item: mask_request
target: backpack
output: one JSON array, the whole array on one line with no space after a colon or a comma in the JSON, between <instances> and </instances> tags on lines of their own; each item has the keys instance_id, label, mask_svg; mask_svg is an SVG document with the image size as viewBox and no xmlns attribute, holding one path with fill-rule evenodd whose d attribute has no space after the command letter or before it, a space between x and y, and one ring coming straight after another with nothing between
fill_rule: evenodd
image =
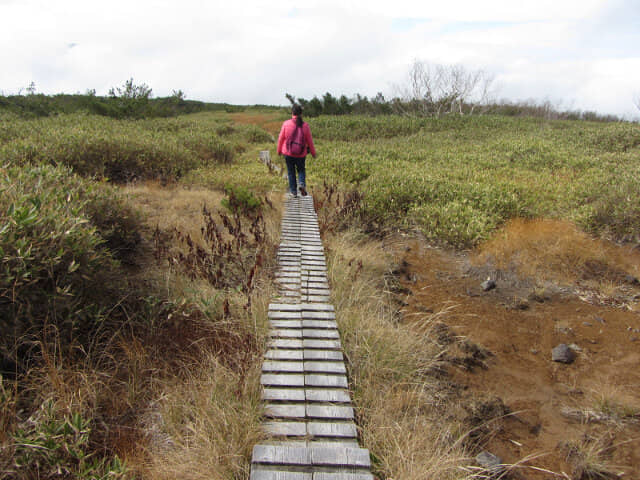
<instances>
[{"instance_id":1,"label":"backpack","mask_svg":"<svg viewBox=\"0 0 640 480\"><path fill-rule=\"evenodd\" d=\"M296 125L295 131L292 134L287 140L287 148L291 156L301 156L306 154L305 147L306 143L303 130L301 126Z\"/></svg>"}]
</instances>

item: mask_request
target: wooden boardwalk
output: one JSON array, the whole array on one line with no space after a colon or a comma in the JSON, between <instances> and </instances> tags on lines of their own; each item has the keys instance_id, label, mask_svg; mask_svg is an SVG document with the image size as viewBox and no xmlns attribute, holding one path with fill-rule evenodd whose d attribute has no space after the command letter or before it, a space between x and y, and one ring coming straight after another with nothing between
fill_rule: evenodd
<instances>
[{"instance_id":1,"label":"wooden boardwalk","mask_svg":"<svg viewBox=\"0 0 640 480\"><path fill-rule=\"evenodd\" d=\"M286 199L278 257L277 279L280 298L269 306L270 340L263 364L261 381L267 419L264 426L272 439L254 447L251 468L251 480L373 480L370 470L369 450L359 448L354 416L334 308L329 302L329 289L324 252L311 196Z\"/></svg>"}]
</instances>

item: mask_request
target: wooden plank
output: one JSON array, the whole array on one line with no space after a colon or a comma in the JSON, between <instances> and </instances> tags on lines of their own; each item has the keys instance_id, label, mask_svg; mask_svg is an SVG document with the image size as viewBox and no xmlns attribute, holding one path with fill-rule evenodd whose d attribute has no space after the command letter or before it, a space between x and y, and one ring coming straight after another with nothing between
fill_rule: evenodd
<instances>
[{"instance_id":1,"label":"wooden plank","mask_svg":"<svg viewBox=\"0 0 640 480\"><path fill-rule=\"evenodd\" d=\"M301 339L289 339L275 338L270 341L268 345L273 348L290 349L299 349L303 348L304 344Z\"/></svg>"},{"instance_id":2,"label":"wooden plank","mask_svg":"<svg viewBox=\"0 0 640 480\"><path fill-rule=\"evenodd\" d=\"M309 372L318 373L346 374L346 368L344 362L326 361L305 361L303 366L304 372L309 373Z\"/></svg>"},{"instance_id":3,"label":"wooden plank","mask_svg":"<svg viewBox=\"0 0 640 480\"><path fill-rule=\"evenodd\" d=\"M287 388L283 389L273 388L264 388L262 396L263 400L270 401L289 401L293 402L295 401L304 402L306 399L306 397L304 389L295 389Z\"/></svg>"},{"instance_id":4,"label":"wooden plank","mask_svg":"<svg viewBox=\"0 0 640 480\"><path fill-rule=\"evenodd\" d=\"M338 339L340 338L338 330L332 329L323 328L317 329L304 328L302 331L303 338L328 339Z\"/></svg>"},{"instance_id":5,"label":"wooden plank","mask_svg":"<svg viewBox=\"0 0 640 480\"><path fill-rule=\"evenodd\" d=\"M301 318L304 320L335 320L336 316L334 312L326 311L305 311L301 313L300 319Z\"/></svg>"},{"instance_id":6,"label":"wooden plank","mask_svg":"<svg viewBox=\"0 0 640 480\"><path fill-rule=\"evenodd\" d=\"M307 303L303 303L299 305L301 312L334 312L335 310L334 306L329 303L312 303L314 304Z\"/></svg>"},{"instance_id":7,"label":"wooden plank","mask_svg":"<svg viewBox=\"0 0 640 480\"><path fill-rule=\"evenodd\" d=\"M313 472L313 480L375 480L372 474L368 472Z\"/></svg>"},{"instance_id":8,"label":"wooden plank","mask_svg":"<svg viewBox=\"0 0 640 480\"><path fill-rule=\"evenodd\" d=\"M303 331L299 329L271 329L269 332L269 336L273 337L282 338L303 338Z\"/></svg>"},{"instance_id":9,"label":"wooden plank","mask_svg":"<svg viewBox=\"0 0 640 480\"><path fill-rule=\"evenodd\" d=\"M269 312L276 311L301 311L301 306L296 304L276 303L270 303L268 307Z\"/></svg>"},{"instance_id":10,"label":"wooden plank","mask_svg":"<svg viewBox=\"0 0 640 480\"><path fill-rule=\"evenodd\" d=\"M343 361L343 355L341 351L329 350L304 350L303 357L305 361Z\"/></svg>"},{"instance_id":11,"label":"wooden plank","mask_svg":"<svg viewBox=\"0 0 640 480\"><path fill-rule=\"evenodd\" d=\"M270 361L264 361L262 367L262 371L265 372L293 373L304 373L304 363L299 361Z\"/></svg>"},{"instance_id":12,"label":"wooden plank","mask_svg":"<svg viewBox=\"0 0 640 480\"><path fill-rule=\"evenodd\" d=\"M293 418L304 419L306 415L306 410L305 405L282 405L270 404L265 406L265 416L272 418L293 419ZM323 417L326 418L332 418L330 417Z\"/></svg>"},{"instance_id":13,"label":"wooden plank","mask_svg":"<svg viewBox=\"0 0 640 480\"><path fill-rule=\"evenodd\" d=\"M300 279L300 272L284 271L283 272L279 272L274 275L278 279L289 278Z\"/></svg>"},{"instance_id":14,"label":"wooden plank","mask_svg":"<svg viewBox=\"0 0 640 480\"><path fill-rule=\"evenodd\" d=\"M311 288L307 286L303 286L303 293L307 294L308 295L323 295L327 296L331 293L329 289Z\"/></svg>"},{"instance_id":15,"label":"wooden plank","mask_svg":"<svg viewBox=\"0 0 640 480\"><path fill-rule=\"evenodd\" d=\"M330 300L330 297L327 295L305 295L307 296L303 296L305 301L308 302L322 302L320 303L326 302Z\"/></svg>"},{"instance_id":16,"label":"wooden plank","mask_svg":"<svg viewBox=\"0 0 640 480\"><path fill-rule=\"evenodd\" d=\"M282 465L293 465L300 466L311 465L311 450L303 447L295 447L267 445L256 445L253 450L252 463Z\"/></svg>"},{"instance_id":17,"label":"wooden plank","mask_svg":"<svg viewBox=\"0 0 640 480\"><path fill-rule=\"evenodd\" d=\"M334 389L326 389L322 388L312 389L307 388L305 391L306 402L311 402L348 403L351 401L349 394L346 390Z\"/></svg>"},{"instance_id":18,"label":"wooden plank","mask_svg":"<svg viewBox=\"0 0 640 480\"><path fill-rule=\"evenodd\" d=\"M305 386L328 388L348 388L348 384L346 376L342 375L316 374L305 374Z\"/></svg>"},{"instance_id":19,"label":"wooden plank","mask_svg":"<svg viewBox=\"0 0 640 480\"><path fill-rule=\"evenodd\" d=\"M354 420L354 409L350 406L322 405L306 405L306 415L308 418L332 420Z\"/></svg>"},{"instance_id":20,"label":"wooden plank","mask_svg":"<svg viewBox=\"0 0 640 480\"><path fill-rule=\"evenodd\" d=\"M308 422L306 425L308 434L315 437L346 438L357 438L357 431L354 423L350 422L346 423L330 422Z\"/></svg>"},{"instance_id":21,"label":"wooden plank","mask_svg":"<svg viewBox=\"0 0 640 480\"><path fill-rule=\"evenodd\" d=\"M311 453L311 464L315 466L326 466L352 468L371 468L369 450L360 448L347 448L343 449L319 448L315 447L309 449Z\"/></svg>"},{"instance_id":22,"label":"wooden plank","mask_svg":"<svg viewBox=\"0 0 640 480\"><path fill-rule=\"evenodd\" d=\"M309 472L290 472L277 470L264 469L257 465L252 467L251 472L250 480L313 480L313 474ZM334 480L340 480L339 478Z\"/></svg>"},{"instance_id":23,"label":"wooden plank","mask_svg":"<svg viewBox=\"0 0 640 480\"><path fill-rule=\"evenodd\" d=\"M290 319L292 320L301 319L303 313L299 310L291 310L293 309L279 311L270 309L268 312L268 318L270 319L279 320Z\"/></svg>"},{"instance_id":24,"label":"wooden plank","mask_svg":"<svg viewBox=\"0 0 640 480\"><path fill-rule=\"evenodd\" d=\"M288 350L270 349L265 354L265 358L272 360L304 360L304 354L302 350Z\"/></svg>"},{"instance_id":25,"label":"wooden plank","mask_svg":"<svg viewBox=\"0 0 640 480\"><path fill-rule=\"evenodd\" d=\"M333 320L317 320L305 319L300 321L301 326L305 328L326 329L337 329L337 323Z\"/></svg>"},{"instance_id":26,"label":"wooden plank","mask_svg":"<svg viewBox=\"0 0 640 480\"><path fill-rule=\"evenodd\" d=\"M282 328L287 329L292 328L297 329L301 329L303 325L301 320L269 320L269 326L274 329L280 329Z\"/></svg>"},{"instance_id":27,"label":"wooden plank","mask_svg":"<svg viewBox=\"0 0 640 480\"><path fill-rule=\"evenodd\" d=\"M340 340L328 340L306 339L302 339L302 347L306 349L311 349L334 350L341 350L341 344Z\"/></svg>"},{"instance_id":28,"label":"wooden plank","mask_svg":"<svg viewBox=\"0 0 640 480\"><path fill-rule=\"evenodd\" d=\"M281 422L275 421L273 422L265 422L263 426L266 433L273 436L296 437L304 437L307 433L307 424L304 422Z\"/></svg>"},{"instance_id":29,"label":"wooden plank","mask_svg":"<svg viewBox=\"0 0 640 480\"><path fill-rule=\"evenodd\" d=\"M301 387L305 385L304 383L305 381L304 375L292 374L261 374L261 385L267 386L288 387Z\"/></svg>"}]
</instances>

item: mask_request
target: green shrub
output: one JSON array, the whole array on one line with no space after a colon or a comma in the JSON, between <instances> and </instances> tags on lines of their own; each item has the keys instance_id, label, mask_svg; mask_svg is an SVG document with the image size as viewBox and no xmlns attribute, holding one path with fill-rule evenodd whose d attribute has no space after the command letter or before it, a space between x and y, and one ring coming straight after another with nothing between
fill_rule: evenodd
<instances>
[{"instance_id":1,"label":"green shrub","mask_svg":"<svg viewBox=\"0 0 640 480\"><path fill-rule=\"evenodd\" d=\"M67 167L27 166L2 168L0 183L0 328L3 333L0 343L0 355L13 362L29 361L16 353L15 348L29 343L30 335L40 335L44 326L54 328L61 345L71 348L77 341L84 342L97 330L105 326L106 313L124 294L124 286L112 280L119 267L108 244L122 247L138 235L136 217L108 187L89 182L73 174ZM124 247L114 255L124 257L129 253ZM127 247L135 251L138 243L134 242Z\"/></svg>"},{"instance_id":2,"label":"green shrub","mask_svg":"<svg viewBox=\"0 0 640 480\"><path fill-rule=\"evenodd\" d=\"M261 200L257 198L254 194L245 187L229 185L225 187L226 198L221 201L222 206L231 211L229 212L243 214L249 216L254 216L259 210L262 204Z\"/></svg>"},{"instance_id":3,"label":"green shrub","mask_svg":"<svg viewBox=\"0 0 640 480\"><path fill-rule=\"evenodd\" d=\"M101 458L90 444L91 427L89 422L76 413L69 415L61 415L51 401L46 401L13 436L15 447L14 457L15 465L13 474L15 479L46 478L70 478L92 480L122 479L126 477L127 471L126 466L116 455L113 459Z\"/></svg>"}]
</instances>

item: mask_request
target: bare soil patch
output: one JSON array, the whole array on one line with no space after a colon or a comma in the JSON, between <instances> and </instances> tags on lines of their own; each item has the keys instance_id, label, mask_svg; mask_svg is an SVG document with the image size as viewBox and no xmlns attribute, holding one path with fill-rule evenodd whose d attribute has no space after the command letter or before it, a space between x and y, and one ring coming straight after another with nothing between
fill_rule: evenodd
<instances>
[{"instance_id":1,"label":"bare soil patch","mask_svg":"<svg viewBox=\"0 0 640 480\"><path fill-rule=\"evenodd\" d=\"M405 322L426 322L439 342L448 347L442 363L443 374L449 379L459 402L456 410L459 421L473 431L469 437L479 450L487 450L499 456L504 464L515 464L530 456L535 457L525 464L548 470L516 469L510 474L513 478L539 479L640 478L640 314L638 307L640 289L624 274L607 279L617 301L607 301L606 292L590 283L592 295L584 295L584 273L579 273L573 285L547 282L544 289L536 279L528 278L516 270L498 272L488 263L471 265L470 256L429 246L423 240L395 237L386 244L399 260L395 273L401 285L398 296ZM577 357L572 364L552 362L551 350L560 343L571 345ZM497 286L485 292L480 285L490 275ZM637 271L636 258L627 256L631 269Z\"/></svg>"}]
</instances>

